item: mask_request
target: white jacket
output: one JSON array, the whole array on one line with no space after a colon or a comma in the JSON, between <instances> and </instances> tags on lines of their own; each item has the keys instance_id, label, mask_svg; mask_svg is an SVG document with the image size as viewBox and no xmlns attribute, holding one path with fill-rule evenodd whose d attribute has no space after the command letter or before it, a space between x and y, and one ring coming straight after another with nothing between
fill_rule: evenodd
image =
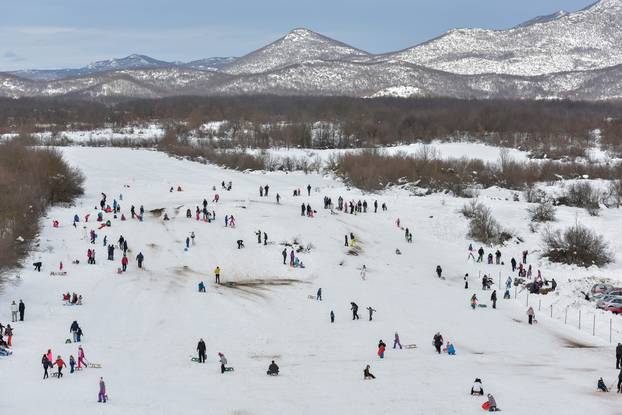
<instances>
[{"instance_id":1,"label":"white jacket","mask_svg":"<svg viewBox=\"0 0 622 415\"><path fill-rule=\"evenodd\" d=\"M11 311L13 312L17 312L18 310L18 305L16 303L12 303L11 306Z\"/></svg>"},{"instance_id":2,"label":"white jacket","mask_svg":"<svg viewBox=\"0 0 622 415\"><path fill-rule=\"evenodd\" d=\"M481 392L482 390L482 384L479 382L475 382L472 387L472 390L475 392Z\"/></svg>"}]
</instances>

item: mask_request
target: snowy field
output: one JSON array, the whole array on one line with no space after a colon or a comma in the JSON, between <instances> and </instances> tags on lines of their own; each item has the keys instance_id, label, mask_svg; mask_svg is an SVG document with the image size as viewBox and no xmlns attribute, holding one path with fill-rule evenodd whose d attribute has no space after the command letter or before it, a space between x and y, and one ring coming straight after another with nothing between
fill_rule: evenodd
<instances>
[{"instance_id":1,"label":"snowy field","mask_svg":"<svg viewBox=\"0 0 622 415\"><path fill-rule=\"evenodd\" d=\"M490 291L482 292L477 273L510 276L509 258L539 248L539 235L528 232L527 203L512 201L511 192L499 188L482 191L480 197L503 225L517 232L526 242L500 247L506 266L476 264L467 260L466 220L457 212L466 200L443 195L412 197L402 189L377 195L363 194L328 176L297 173L242 173L170 158L161 153L141 150L69 147L61 149L70 163L84 170L87 191L74 208L52 208L44 222L39 245L22 270L15 271L0 294L0 322L10 321L9 301L23 299L26 305L26 322L16 323L12 357L0 357L0 413L23 414L58 413L73 414L478 414L485 399L468 395L473 379L482 378L485 392L492 393L505 414L620 414L619 395L596 393L596 380L602 375L609 387L617 377L614 348L606 336L573 326L536 310L537 325L526 324L526 297L499 301L497 309L468 307L472 293L489 305ZM558 293L541 300L568 304L576 300L575 284L567 281L596 275L621 278L619 228L622 216L618 210L604 210L600 217L590 217L582 210L560 207L556 228L578 221L605 235L618 261L605 270L553 266L531 254L528 263L559 282ZM42 381L41 357L50 347L55 357L77 356L77 344L65 344L73 320L84 330L83 346L88 360L103 366ZM323 197L386 202L389 211L353 215L323 210ZM123 222L107 214L113 226L99 230L95 218L101 192L119 201L128 220ZM127 273L117 274L121 258L117 249L114 262L107 261L102 239L115 242L121 234L128 240L130 260ZM312 249L299 255L307 268L292 268L282 263L280 243L296 239ZM185 218L186 207L193 210L206 197L217 221L210 223ZM455 344L457 356L437 355L430 342L437 331ZM148 210L163 208L171 218L170 222L146 212L144 222L129 219L130 204ZM357 256L348 255L343 235L354 233L363 251ZM64 306L60 295L68 291L84 295L84 306ZM207 342L207 364L192 363L199 337ZM106 380L110 400L105 406L96 402L100 375ZM236 371L221 375L217 352L223 352ZM403 344L417 344L415 349L392 350L394 333L398 331ZM300 216L300 203L309 203L319 213L313 218ZM397 218L415 234L409 245L395 223ZM96 246L84 238L83 226L98 232ZM278 377L265 376L271 359L282 369ZM97 265L86 265L86 250L95 246ZM71 226L73 215L92 215L88 223ZM352 322L349 302L357 302L361 319ZM268 233L268 246L256 244L256 230ZM376 353L380 338L389 346L382 361ZM368 363L377 379L364 381L361 374ZM224 226L224 215L235 215L237 226L233 229ZM62 260L67 276L49 276ZM145 269L138 270L135 259L139 251L145 255ZM221 285L213 284L214 267L222 268ZM197 241L185 252L184 241L192 231ZM259 185L270 185L270 197L259 197ZM472 276L470 290L464 290L462 277L467 272ZM42 273L33 272L31 262L43 261ZM220 189L221 181L233 181L231 192ZM367 306L377 309L372 322L367 321ZM440 264L446 280L437 279L434 269ZM207 293L196 292L199 280L207 284ZM308 298L322 287L323 301ZM367 279L361 280L360 267L368 268ZM304 190L301 197L291 196L295 187ZM244 239L245 249L236 249L237 239ZM182 186L183 192L168 192L170 187ZM329 311L334 310L336 323L330 324ZM277 192L283 197L279 206L274 199ZM54 219L61 221L59 229L51 226ZM221 195L218 203L211 202L215 193ZM306 194L306 185L312 185L311 197ZM616 331L613 344L622 338ZM271 284L254 285L260 279Z\"/></svg>"}]
</instances>

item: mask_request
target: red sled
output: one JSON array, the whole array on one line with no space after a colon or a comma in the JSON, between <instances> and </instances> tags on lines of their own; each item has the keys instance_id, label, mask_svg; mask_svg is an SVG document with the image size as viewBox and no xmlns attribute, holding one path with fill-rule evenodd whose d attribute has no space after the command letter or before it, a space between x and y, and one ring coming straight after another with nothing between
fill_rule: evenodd
<instances>
[{"instance_id":1,"label":"red sled","mask_svg":"<svg viewBox=\"0 0 622 415\"><path fill-rule=\"evenodd\" d=\"M489 410L490 406L490 402L487 401L482 404L482 409L486 410L487 411Z\"/></svg>"}]
</instances>

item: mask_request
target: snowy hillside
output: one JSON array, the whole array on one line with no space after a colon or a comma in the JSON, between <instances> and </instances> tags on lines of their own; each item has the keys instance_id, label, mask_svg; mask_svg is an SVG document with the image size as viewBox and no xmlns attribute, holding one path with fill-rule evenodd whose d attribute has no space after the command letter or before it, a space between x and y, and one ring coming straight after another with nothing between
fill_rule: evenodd
<instances>
[{"instance_id":1,"label":"snowy hillside","mask_svg":"<svg viewBox=\"0 0 622 415\"><path fill-rule=\"evenodd\" d=\"M591 326L580 330L537 309L538 295L527 299L536 309L537 325L526 324L524 293L515 300L500 300L496 310L490 309L490 291L481 291L477 273L510 276L509 258L530 249L528 263L559 282L558 292L543 299L572 298L574 288L566 279L619 273L621 244L617 236L620 213L611 209L594 219L578 209L564 208L557 226L583 220L613 243L618 262L605 270L586 270L554 266L537 258L539 236L526 230L525 202L511 202L510 192L499 189L484 190L480 196L504 225L517 231L526 242L500 247L506 266L476 264L467 260L466 220L456 212L465 201L441 194L417 198L397 189L378 195L364 194L322 175L242 173L170 158L159 152L124 149L62 148L69 162L81 168L87 177L85 196L72 208L53 208L44 220L43 231L25 269L10 273L0 295L0 322L9 322L9 301L22 299L26 305L26 321L14 323L13 356L0 358L1 413L35 414L42 410L72 414L206 414L390 414L480 414L484 398L468 396L474 377L482 378L485 392L493 394L504 414L582 414L597 409L600 414L619 414L619 396L594 392L599 375L611 386L618 372L614 367L614 347L602 336L592 336ZM74 319L84 331L82 342L87 360L103 366L44 380L40 357L50 348L54 356L77 356L77 344L65 343ZM354 215L322 209L322 197L386 202L389 210ZM111 226L100 229L95 219L102 191L120 202L126 222L104 213ZM128 240L129 271L118 275L121 257L117 248L113 261L107 261L102 239L114 244L122 234ZM304 248L298 255L306 268L283 266L282 244L296 241ZM456 346L456 356L436 355L430 342L438 331ZM212 224L194 219L194 209L206 197L217 218ZM83 306L63 306L61 294L69 291L83 295ZM207 364L192 363L200 337L207 342ZM360 252L354 257L344 245L344 235L354 233ZM106 381L109 403L96 403L100 376ZM217 352L224 353L235 372L221 374ZM129 217L130 205L147 209L143 223ZM402 344L417 344L417 349L392 349L394 333L398 331ZM274 359L282 371L278 377L266 377L267 365ZM396 226L397 219L414 233L412 245L404 241L404 231ZM299 215L303 201L318 211L314 218ZM487 308L469 309L469 299L474 292ZM380 338L389 346L383 360L375 354ZM377 379L364 381L361 373L368 363ZM86 264L86 250L96 249L96 265ZM358 303L360 320L352 321L349 304ZM268 234L268 245L255 242L258 229ZM236 228L224 227L224 215L235 215ZM99 236L93 246L84 235L93 228ZM135 258L140 251L145 257L144 269L137 269ZM221 285L214 284L212 270L221 267ZM67 276L51 276L62 260ZM197 236L186 252L183 244L192 231ZM258 186L269 185L269 197L259 197ZM42 273L34 272L29 264L41 260ZM464 290L463 274L471 274L470 289ZM221 190L221 181L232 181L232 191ZM207 293L196 292L199 281L207 283ZM443 281L433 271L439 263L443 268ZM376 310L373 320L367 321L367 306ZM161 213L153 209L163 209L171 219L163 222ZM301 188L304 196L292 197L294 188ZM81 218L75 229L71 224L75 213ZM321 287L324 301L313 299ZM361 278L360 268L367 266L366 280ZM244 249L235 248L238 239L244 240ZM329 311L335 311L335 323L330 324ZM282 197L280 205L274 200L277 191ZM212 202L215 192L221 197L218 203ZM184 191L168 192L180 185ZM622 339L616 331L613 342Z\"/></svg>"},{"instance_id":2,"label":"snowy hillside","mask_svg":"<svg viewBox=\"0 0 622 415\"><path fill-rule=\"evenodd\" d=\"M569 71L600 69L622 63L622 51L618 46L622 41L622 0L601 0L586 9L573 13L566 14L562 13L507 30L465 29L455 29L442 36L411 48L385 55L388 59L397 59L441 70L462 74L476 74L491 73L530 76Z\"/></svg>"}]
</instances>

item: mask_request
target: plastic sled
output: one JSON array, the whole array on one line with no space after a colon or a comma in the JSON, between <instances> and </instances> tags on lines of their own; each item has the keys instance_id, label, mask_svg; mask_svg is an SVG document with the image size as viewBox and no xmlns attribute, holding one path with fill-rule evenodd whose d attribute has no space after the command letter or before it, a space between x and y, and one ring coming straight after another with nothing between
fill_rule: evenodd
<instances>
[{"instance_id":1,"label":"plastic sled","mask_svg":"<svg viewBox=\"0 0 622 415\"><path fill-rule=\"evenodd\" d=\"M488 411L490 407L490 403L487 401L482 404L482 409L486 410L487 411Z\"/></svg>"},{"instance_id":2,"label":"plastic sled","mask_svg":"<svg viewBox=\"0 0 622 415\"><path fill-rule=\"evenodd\" d=\"M68 344L72 343L71 339L66 339L65 344Z\"/></svg>"},{"instance_id":3,"label":"plastic sled","mask_svg":"<svg viewBox=\"0 0 622 415\"><path fill-rule=\"evenodd\" d=\"M487 308L487 304L478 304L478 307L483 308Z\"/></svg>"},{"instance_id":4,"label":"plastic sled","mask_svg":"<svg viewBox=\"0 0 622 415\"><path fill-rule=\"evenodd\" d=\"M88 363L87 366L89 368L102 368L102 365L98 363Z\"/></svg>"}]
</instances>

